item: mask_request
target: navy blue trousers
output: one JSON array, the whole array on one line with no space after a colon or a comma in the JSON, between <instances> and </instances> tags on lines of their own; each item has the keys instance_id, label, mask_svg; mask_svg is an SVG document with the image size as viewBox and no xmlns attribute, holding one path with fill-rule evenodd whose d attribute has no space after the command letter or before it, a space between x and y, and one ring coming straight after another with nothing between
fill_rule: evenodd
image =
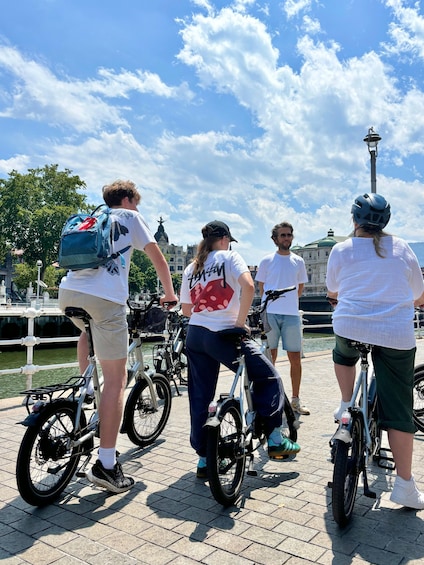
<instances>
[{"instance_id":1,"label":"navy blue trousers","mask_svg":"<svg viewBox=\"0 0 424 565\"><path fill-rule=\"evenodd\" d=\"M237 370L235 345L218 334L200 326L189 325L186 341L186 346L189 374L188 387L191 423L190 443L199 456L206 457L206 449L207 433L204 427L208 414L208 406L215 397L217 382L221 363L234 372ZM274 428L281 426L284 406L284 392L282 380L272 364L260 351L258 344L249 339L242 342L242 352L245 356L246 368L249 380L253 382L253 396L255 408L264 423L266 436L270 435Z\"/></svg>"}]
</instances>

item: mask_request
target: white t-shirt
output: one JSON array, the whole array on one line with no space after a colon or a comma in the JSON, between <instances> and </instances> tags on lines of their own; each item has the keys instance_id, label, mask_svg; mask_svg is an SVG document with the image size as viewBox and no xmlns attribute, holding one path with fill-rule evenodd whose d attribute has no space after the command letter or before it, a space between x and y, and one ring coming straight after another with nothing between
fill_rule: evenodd
<instances>
[{"instance_id":1,"label":"white t-shirt","mask_svg":"<svg viewBox=\"0 0 424 565\"><path fill-rule=\"evenodd\" d=\"M423 277L416 256L406 242L394 236L383 236L380 241L384 258L380 258L375 251L372 238L353 237L335 245L330 254L327 266L327 287L330 292L338 292L338 303L333 314L333 326L336 334L350 339L401 350L412 349L415 345L415 340L413 323L414 311L413 301L419 297L424 291Z\"/></svg>"},{"instance_id":2,"label":"white t-shirt","mask_svg":"<svg viewBox=\"0 0 424 565\"><path fill-rule=\"evenodd\" d=\"M183 276L180 299L181 303L193 304L192 313L189 324L202 326L212 331L217 331L234 327L239 312L240 302L240 292L241 288L238 279L244 273L249 271L247 265L240 255L234 251L219 250L210 252L205 262L204 267L201 272L193 276L194 263L190 264L185 270Z\"/></svg>"},{"instance_id":3,"label":"white t-shirt","mask_svg":"<svg viewBox=\"0 0 424 565\"><path fill-rule=\"evenodd\" d=\"M143 250L148 243L155 242L149 228L141 215L137 211L120 208L112 208L112 219L114 234L112 249L113 253L118 252L129 245L132 246L119 257L96 269L85 269L77 271L68 271L67 275L61 280L60 288L77 291L99 297L120 304L126 304L128 296L128 283L131 255L133 249Z\"/></svg>"},{"instance_id":4,"label":"white t-shirt","mask_svg":"<svg viewBox=\"0 0 424 565\"><path fill-rule=\"evenodd\" d=\"M308 282L305 264L303 258L291 252L289 255L283 255L276 252L264 257L259 265L255 280L264 284L264 293L269 290L276 290L295 285L298 289L299 284ZM294 291L288 292L276 300L268 303L267 308L267 313L290 315L299 315L299 308L298 291Z\"/></svg>"}]
</instances>

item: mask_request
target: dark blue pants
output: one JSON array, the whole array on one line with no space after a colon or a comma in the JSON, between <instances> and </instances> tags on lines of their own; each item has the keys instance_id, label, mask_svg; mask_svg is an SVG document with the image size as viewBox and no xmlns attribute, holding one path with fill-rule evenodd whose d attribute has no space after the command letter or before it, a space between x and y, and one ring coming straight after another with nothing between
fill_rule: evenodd
<instances>
[{"instance_id":1,"label":"dark blue pants","mask_svg":"<svg viewBox=\"0 0 424 565\"><path fill-rule=\"evenodd\" d=\"M186 341L186 346L189 372L188 387L191 422L190 443L199 456L206 456L206 449L207 433L204 425L207 419L209 403L215 398L216 387L221 363L234 372L237 370L235 345L218 334L200 326L189 325ZM255 409L264 422L265 432L267 436L277 427L281 426L284 406L284 392L282 380L272 364L260 351L258 345L252 340L244 340L242 344L242 352L245 356L246 368L249 380L253 382L253 393Z\"/></svg>"}]
</instances>

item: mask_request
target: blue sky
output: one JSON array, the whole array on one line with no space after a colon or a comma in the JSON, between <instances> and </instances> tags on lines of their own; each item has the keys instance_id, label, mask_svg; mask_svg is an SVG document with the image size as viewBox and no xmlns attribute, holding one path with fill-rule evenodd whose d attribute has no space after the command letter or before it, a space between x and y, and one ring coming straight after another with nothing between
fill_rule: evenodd
<instances>
[{"instance_id":1,"label":"blue sky","mask_svg":"<svg viewBox=\"0 0 424 565\"><path fill-rule=\"evenodd\" d=\"M0 26L0 177L53 163L77 173L87 184L87 199L93 204L101 201L101 186L120 177L137 182L143 197L140 209L154 232L161 216L172 243L183 245L198 243L201 226L213 219L226 220L239 243L235 245L250 264L257 264L263 255L274 249L269 235L274 224L287 219L294 225L295 243L303 245L325 236L330 227L338 235L347 235L351 229L350 207L355 196L370 190L370 158L363 139L371 125L381 136L377 164L377 190L391 202L393 215L388 230L410 241L424 241L423 199L424 115L424 12L419 2L404 0L272 0L265 2L250 0L120 0L21 0L3 5Z\"/></svg>"}]
</instances>

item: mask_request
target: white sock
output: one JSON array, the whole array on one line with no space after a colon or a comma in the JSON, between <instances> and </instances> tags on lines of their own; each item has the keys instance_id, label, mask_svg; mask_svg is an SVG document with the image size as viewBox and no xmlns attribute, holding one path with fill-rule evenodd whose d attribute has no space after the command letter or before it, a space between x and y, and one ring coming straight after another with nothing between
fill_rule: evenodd
<instances>
[{"instance_id":1,"label":"white sock","mask_svg":"<svg viewBox=\"0 0 424 565\"><path fill-rule=\"evenodd\" d=\"M116 449L114 448L102 448L100 447L98 451L98 457L100 461L105 469L113 469L116 463Z\"/></svg>"}]
</instances>

